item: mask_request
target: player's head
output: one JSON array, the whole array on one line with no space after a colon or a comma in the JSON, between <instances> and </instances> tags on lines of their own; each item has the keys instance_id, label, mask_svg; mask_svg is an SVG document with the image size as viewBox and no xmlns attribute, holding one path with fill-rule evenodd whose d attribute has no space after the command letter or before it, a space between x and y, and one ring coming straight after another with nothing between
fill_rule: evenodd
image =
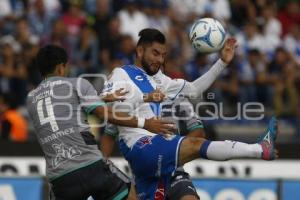
<instances>
[{"instance_id":1,"label":"player's head","mask_svg":"<svg viewBox=\"0 0 300 200\"><path fill-rule=\"evenodd\" d=\"M58 46L54 45L47 45L43 47L42 47L37 54L36 59L36 63L39 70L42 76L45 77L52 74L58 76L65 76L67 72L67 67L68 57L66 51L62 48Z\"/></svg>"},{"instance_id":2,"label":"player's head","mask_svg":"<svg viewBox=\"0 0 300 200\"><path fill-rule=\"evenodd\" d=\"M142 30L139 33L139 37L140 37L138 41L136 50L137 60L137 64L141 65L144 70L145 70L147 74L151 76L157 73L162 65L164 65L166 54L167 49L165 44L166 42L165 36L158 30L156 29L147 28Z\"/></svg>"}]
</instances>

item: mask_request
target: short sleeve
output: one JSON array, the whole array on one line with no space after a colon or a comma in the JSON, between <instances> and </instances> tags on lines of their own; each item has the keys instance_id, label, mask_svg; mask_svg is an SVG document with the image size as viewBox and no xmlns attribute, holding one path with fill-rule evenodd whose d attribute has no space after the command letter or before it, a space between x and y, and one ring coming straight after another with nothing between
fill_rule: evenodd
<instances>
[{"instance_id":1,"label":"short sleeve","mask_svg":"<svg viewBox=\"0 0 300 200\"><path fill-rule=\"evenodd\" d=\"M104 87L101 93L101 97L103 97L107 95L108 94L110 94L121 88L128 92L128 93L123 96L125 97L127 102L135 103L139 103L143 102L143 95L139 95L135 92L134 88L134 84L125 71L121 68L115 68L111 74L110 76L109 74L108 80L104 82Z\"/></svg>"},{"instance_id":2,"label":"short sleeve","mask_svg":"<svg viewBox=\"0 0 300 200\"><path fill-rule=\"evenodd\" d=\"M100 106L104 106L105 104L98 96L96 91L90 82L85 79L81 78L78 78L77 81L76 86L78 95L80 102L80 104L87 114L89 114L93 111L94 111L96 107Z\"/></svg>"},{"instance_id":3,"label":"short sleeve","mask_svg":"<svg viewBox=\"0 0 300 200\"><path fill-rule=\"evenodd\" d=\"M107 94L111 93L121 88L128 89L128 83L127 83L125 75L122 69L120 68L115 68L112 72L108 77L104 84L104 87L101 93L101 96L103 96Z\"/></svg>"}]
</instances>

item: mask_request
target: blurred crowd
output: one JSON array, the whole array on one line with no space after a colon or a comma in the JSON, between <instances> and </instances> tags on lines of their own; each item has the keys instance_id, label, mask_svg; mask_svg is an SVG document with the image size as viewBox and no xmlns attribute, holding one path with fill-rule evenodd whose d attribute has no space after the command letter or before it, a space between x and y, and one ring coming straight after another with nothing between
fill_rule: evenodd
<instances>
[{"instance_id":1,"label":"blurred crowd","mask_svg":"<svg viewBox=\"0 0 300 200\"><path fill-rule=\"evenodd\" d=\"M34 57L40 47L50 43L59 45L65 48L69 55L71 69L69 74L74 77L84 73L98 73L109 74L113 68L127 64L133 63L135 54L135 44L138 39L138 32L142 29L148 27L157 28L167 36L168 56L163 71L173 78L184 78L191 81L205 73L216 60L219 55L213 54L207 55L198 53L192 48L188 36L189 29L195 20L204 17L212 17L218 19L224 26L227 31L228 36L234 36L238 41L237 55L233 63L227 68L209 91L214 93L213 101L224 103L229 113L235 112L237 102L244 103L254 101L263 103L267 113L275 113L279 116L286 117L294 121L300 118L299 94L300 95L300 6L299 1L294 0L0 0L0 109L1 115L0 138L23 141L28 139L26 119L22 119L22 114L26 112L24 105L28 91L38 85L41 79L34 62ZM16 130L16 126L24 127L21 134Z\"/></svg>"}]
</instances>

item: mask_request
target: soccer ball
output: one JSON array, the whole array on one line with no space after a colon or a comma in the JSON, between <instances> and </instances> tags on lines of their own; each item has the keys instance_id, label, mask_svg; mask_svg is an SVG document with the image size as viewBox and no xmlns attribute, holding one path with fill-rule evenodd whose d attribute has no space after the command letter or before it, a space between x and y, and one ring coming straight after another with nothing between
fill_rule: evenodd
<instances>
[{"instance_id":1,"label":"soccer ball","mask_svg":"<svg viewBox=\"0 0 300 200\"><path fill-rule=\"evenodd\" d=\"M197 20L192 26L190 32L189 37L194 48L198 51L204 53L210 53L215 52L219 50L223 47L225 39L226 32L221 23L215 19L211 18L204 18Z\"/></svg>"}]
</instances>

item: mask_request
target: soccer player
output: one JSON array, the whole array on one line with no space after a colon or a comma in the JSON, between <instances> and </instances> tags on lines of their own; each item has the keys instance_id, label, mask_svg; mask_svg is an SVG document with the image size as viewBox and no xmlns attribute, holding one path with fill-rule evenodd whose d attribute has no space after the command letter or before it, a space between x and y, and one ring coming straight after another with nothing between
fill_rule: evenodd
<instances>
[{"instance_id":1,"label":"soccer player","mask_svg":"<svg viewBox=\"0 0 300 200\"><path fill-rule=\"evenodd\" d=\"M86 79L72 78L65 78L68 70L67 63L68 62L66 51L58 46L49 45L40 49L36 58L36 63L44 79L37 88L33 90L28 94L27 103L27 107L35 128L37 137L45 155L46 163L46 172L51 184L54 199L69 200L80 200L87 199L90 195L95 199L101 200L126 199L128 192L127 185L128 181L124 175L117 169L105 162L93 136L90 132L89 125L87 121L87 114L93 113L102 119L107 118L110 122L125 126L145 128L152 132L170 133L171 127L162 120L138 118L134 117L122 112L114 112L101 101L92 85Z\"/></svg>"},{"instance_id":2,"label":"soccer player","mask_svg":"<svg viewBox=\"0 0 300 200\"><path fill-rule=\"evenodd\" d=\"M266 132L259 143L250 144L234 141L209 141L201 138L189 137L183 137L176 135L171 135L168 137L158 135L143 129L118 126L120 141L120 148L124 156L129 163L135 176L137 194L140 199L166 199L166 187L170 181L170 177L177 167L197 158L201 158L220 161L237 158L255 158L267 160L271 160L275 159L274 143L276 138L277 132L276 119L272 118ZM103 94L108 93L120 88L124 88L128 92L125 96L126 99L122 102L115 103L117 108L124 109L131 106L131 112L137 116L147 118L159 116L160 111L158 103L143 103L145 94L151 93L157 88L161 90L170 99L174 99L180 94L198 96L202 94L213 82L220 73L233 58L236 46L236 40L232 38L226 40L224 47L221 51L221 57L211 68L206 74L192 82L189 82L182 79L177 79L173 80L162 73L160 70L165 61L166 51L165 37L161 32L155 29L144 29L139 34L140 38L137 44L136 51L136 61L134 65L127 65L120 68L116 68L112 73L109 80L104 88Z\"/></svg>"},{"instance_id":3,"label":"soccer player","mask_svg":"<svg viewBox=\"0 0 300 200\"><path fill-rule=\"evenodd\" d=\"M165 119L169 121L173 121L176 125L177 129L175 133L183 136L187 136L204 138L205 135L202 122L198 116L194 111L193 105L189 101L186 97L179 97L174 100L170 101L164 101L161 105L161 118ZM183 168L178 168L172 176L170 180L170 184L165 187L167 187L166 198L169 199L200 199L193 184L189 177L188 173L184 172ZM101 137L101 150L105 157L110 157L112 153L115 143L119 133L116 125L108 123L105 128L103 135ZM133 184L129 194L131 197L136 199L136 193L133 182L131 183ZM159 92L151 94L161 95ZM156 100L163 100L161 97Z\"/></svg>"}]
</instances>

